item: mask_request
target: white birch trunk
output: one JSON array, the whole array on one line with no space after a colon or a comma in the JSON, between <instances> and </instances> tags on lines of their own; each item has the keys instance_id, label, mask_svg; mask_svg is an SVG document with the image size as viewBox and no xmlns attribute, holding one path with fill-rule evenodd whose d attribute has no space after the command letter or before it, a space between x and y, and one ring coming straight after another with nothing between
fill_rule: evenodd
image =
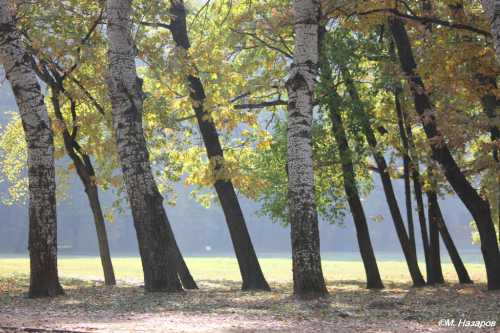
<instances>
[{"instance_id":1,"label":"white birch trunk","mask_svg":"<svg viewBox=\"0 0 500 333\"><path fill-rule=\"evenodd\" d=\"M173 241L167 229L168 220L163 207L163 199L158 190L151 168L145 139L142 126L143 101L142 82L137 76L135 60L136 56L136 48L131 35L132 22L131 17L132 12L131 0L107 0L107 28L109 43L108 57L109 63L108 89L112 105L112 114L113 124L122 170L136 230L144 273L145 287L147 291L176 291L182 289L176 273L175 262L169 255L169 250L173 249Z\"/></svg>"},{"instance_id":2,"label":"white birch trunk","mask_svg":"<svg viewBox=\"0 0 500 333\"><path fill-rule=\"evenodd\" d=\"M30 297L54 296L63 292L59 283L57 268L57 228L56 211L54 154L53 135L51 124L37 78L31 66L30 56L23 47L20 35L16 28L14 17L15 13L8 0L0 0L0 62L3 66L7 77L12 87L20 113L27 143L28 161L29 195L29 223L30 281Z\"/></svg>"},{"instance_id":3,"label":"white birch trunk","mask_svg":"<svg viewBox=\"0 0 500 333\"><path fill-rule=\"evenodd\" d=\"M294 291L297 295L314 294L320 295L327 293L322 272L319 243L318 221L314 195L314 186L313 163L311 137L312 131L314 92L318 67L319 55L319 34L320 0L294 0L295 23L294 21L295 39L294 61L287 81L288 99L288 192L289 220L291 227L293 262Z\"/></svg>"}]
</instances>

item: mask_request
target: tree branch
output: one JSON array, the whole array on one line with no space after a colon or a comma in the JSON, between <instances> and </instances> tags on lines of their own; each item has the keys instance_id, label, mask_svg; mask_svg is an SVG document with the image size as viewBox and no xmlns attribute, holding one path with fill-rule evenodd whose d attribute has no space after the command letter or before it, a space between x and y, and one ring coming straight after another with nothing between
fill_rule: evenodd
<instances>
[{"instance_id":1,"label":"tree branch","mask_svg":"<svg viewBox=\"0 0 500 333\"><path fill-rule=\"evenodd\" d=\"M261 103L252 103L238 104L233 107L238 110L247 109L257 109L262 108L275 106L286 105L288 104L288 102L280 99L277 100L260 102Z\"/></svg>"},{"instance_id":2,"label":"tree branch","mask_svg":"<svg viewBox=\"0 0 500 333\"><path fill-rule=\"evenodd\" d=\"M433 17L424 17L408 14L403 13L393 8L377 8L379 9L374 9L363 12L353 12L348 16L358 15L362 16L367 15L378 13L386 13L394 15L402 18L419 22L423 24L429 24L440 25L449 28L453 29L464 30L476 33L484 36L488 38L492 37L490 32L481 29L476 27L465 24L458 23L454 23L437 18Z\"/></svg>"}]
</instances>

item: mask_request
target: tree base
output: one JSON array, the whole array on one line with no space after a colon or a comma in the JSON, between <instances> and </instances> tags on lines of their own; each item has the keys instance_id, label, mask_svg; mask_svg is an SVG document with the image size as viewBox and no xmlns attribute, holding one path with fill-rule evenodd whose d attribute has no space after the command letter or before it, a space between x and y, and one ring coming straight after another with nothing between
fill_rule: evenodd
<instances>
[{"instance_id":1,"label":"tree base","mask_svg":"<svg viewBox=\"0 0 500 333\"><path fill-rule=\"evenodd\" d=\"M382 282L378 283L368 283L366 287L366 289L373 290L380 290L385 289L385 287Z\"/></svg>"},{"instance_id":2,"label":"tree base","mask_svg":"<svg viewBox=\"0 0 500 333\"><path fill-rule=\"evenodd\" d=\"M241 290L244 291L263 291L270 292L271 290L270 286L268 285L266 281L263 281L263 282L252 284L243 284Z\"/></svg>"},{"instance_id":3,"label":"tree base","mask_svg":"<svg viewBox=\"0 0 500 333\"><path fill-rule=\"evenodd\" d=\"M329 296L329 294L327 290L323 291L307 291L299 292L295 291L294 293L294 297L301 300L309 300L320 299L325 298Z\"/></svg>"},{"instance_id":4,"label":"tree base","mask_svg":"<svg viewBox=\"0 0 500 333\"><path fill-rule=\"evenodd\" d=\"M30 289L28 293L28 298L32 298L33 299L38 298L55 297L60 295L64 295L64 291L62 287L58 282L56 285L45 287L30 287Z\"/></svg>"}]
</instances>

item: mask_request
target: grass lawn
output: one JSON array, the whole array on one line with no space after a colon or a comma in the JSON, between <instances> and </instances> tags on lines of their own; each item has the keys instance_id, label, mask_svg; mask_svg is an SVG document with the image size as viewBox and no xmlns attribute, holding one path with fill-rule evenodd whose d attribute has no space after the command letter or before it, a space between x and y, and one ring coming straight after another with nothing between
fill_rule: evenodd
<instances>
[{"instance_id":1,"label":"grass lawn","mask_svg":"<svg viewBox=\"0 0 500 333\"><path fill-rule=\"evenodd\" d=\"M196 280L221 280L240 281L240 275L236 259L227 257L187 257L186 261L193 275ZM59 269L61 277L88 280L102 280L102 272L99 257L60 257L59 262ZM325 277L328 281L364 281L364 270L361 261L344 261L323 260L323 269ZM265 275L269 282L274 283L292 282L291 259L287 258L261 258L260 262ZM140 282L142 278L141 264L139 257L114 257L113 262L117 279L130 282ZM405 262L400 261L379 261L379 268L384 281L399 283L411 282ZM5 277L14 274L27 274L29 270L29 261L25 258L0 258L0 277ZM485 273L483 264L471 263L466 265L472 280L479 282L485 282ZM457 280L452 263L443 263L443 270L446 280L452 282ZM425 275L425 264L421 262L420 267Z\"/></svg>"}]
</instances>

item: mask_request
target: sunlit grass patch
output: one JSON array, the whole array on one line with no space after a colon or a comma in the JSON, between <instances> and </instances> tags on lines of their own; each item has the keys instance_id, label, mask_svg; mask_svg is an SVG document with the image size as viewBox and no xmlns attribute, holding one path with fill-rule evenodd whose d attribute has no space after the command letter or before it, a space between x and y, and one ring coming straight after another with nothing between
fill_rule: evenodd
<instances>
[{"instance_id":1,"label":"sunlit grass patch","mask_svg":"<svg viewBox=\"0 0 500 333\"><path fill-rule=\"evenodd\" d=\"M207 281L207 283L216 283L216 281L240 281L240 275L236 259L228 257L187 257L186 261L195 279L199 281ZM58 263L61 277L88 280L103 280L99 257L60 257ZM342 281L357 281L361 283L365 280L364 268L360 261L347 261L323 260L323 270L325 277L329 282ZM291 258L261 258L260 262L266 278L272 283L290 283L292 279L292 273ZM142 272L140 259L136 257L114 257L113 263L118 280L138 283L142 282ZM386 284L397 283L411 283L406 264L402 261L379 261L379 267L382 277ZM13 274L29 274L29 262L27 258L0 258L0 277L7 277ZM479 282L485 282L485 277L484 265L474 263L466 265L472 280ZM443 263L443 271L447 281L456 282L457 278L452 263ZM419 263L423 274L425 274L425 264Z\"/></svg>"}]
</instances>

